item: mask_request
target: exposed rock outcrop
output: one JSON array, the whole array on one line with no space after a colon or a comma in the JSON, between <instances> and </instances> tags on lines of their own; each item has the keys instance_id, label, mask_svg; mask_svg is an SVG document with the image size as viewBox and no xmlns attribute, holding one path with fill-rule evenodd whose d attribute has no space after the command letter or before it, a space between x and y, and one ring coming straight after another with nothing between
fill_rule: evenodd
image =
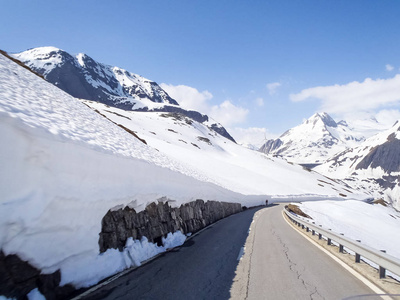
<instances>
[{"instance_id":1,"label":"exposed rock outcrop","mask_svg":"<svg viewBox=\"0 0 400 300\"><path fill-rule=\"evenodd\" d=\"M153 203L147 206L145 210L138 213L133 209L128 207L116 210L109 210L102 220L102 230L100 234L99 242L100 252L104 252L108 249L113 248L118 249L122 251L128 238L141 239L144 235L151 242L161 244L162 238L166 236L169 232L174 232L181 230L184 234L193 233L222 218L241 211L241 205L237 203L228 203L224 202L196 200L182 205L178 208L173 208L166 202L157 204Z\"/></svg>"},{"instance_id":2,"label":"exposed rock outcrop","mask_svg":"<svg viewBox=\"0 0 400 300\"><path fill-rule=\"evenodd\" d=\"M395 136L395 134L391 134L388 138L387 142L377 146L373 147L370 151L356 166L356 170L360 169L375 168L381 167L386 173L396 172L400 172L400 157L399 153L400 145L400 141Z\"/></svg>"},{"instance_id":3,"label":"exposed rock outcrop","mask_svg":"<svg viewBox=\"0 0 400 300\"><path fill-rule=\"evenodd\" d=\"M40 270L37 269L28 262L21 260L16 254L6 255L0 250L0 295L4 295L8 298L21 299L27 299L26 296L30 291L36 288L48 299L66 299L75 289L70 285L60 287L59 284L61 280L61 274L59 270L51 274L42 274Z\"/></svg>"}]
</instances>

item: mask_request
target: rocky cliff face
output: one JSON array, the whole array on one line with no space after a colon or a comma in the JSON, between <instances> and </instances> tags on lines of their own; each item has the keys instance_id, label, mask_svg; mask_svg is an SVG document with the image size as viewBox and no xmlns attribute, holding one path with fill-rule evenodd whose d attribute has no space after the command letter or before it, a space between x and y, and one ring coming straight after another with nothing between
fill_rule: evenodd
<instances>
[{"instance_id":1,"label":"rocky cliff face","mask_svg":"<svg viewBox=\"0 0 400 300\"><path fill-rule=\"evenodd\" d=\"M138 213L133 209L126 207L124 209L110 210L104 217L102 221L102 230L100 234L99 242L100 252L104 252L108 249L115 248L122 251L128 238L141 239L144 235L151 242L160 244L162 240L169 232L175 232L180 230L185 234L190 233L194 233L220 219L241 211L241 205L237 203L227 203L225 202L197 200L183 205L178 208L173 208L166 202L157 204L153 203L147 206L145 210Z\"/></svg>"},{"instance_id":2,"label":"rocky cliff face","mask_svg":"<svg viewBox=\"0 0 400 300\"><path fill-rule=\"evenodd\" d=\"M52 47L42 47L32 49L12 55L21 61L38 73L43 75L46 79L74 97L96 101L124 109L131 109L136 106L142 106L141 102L148 100L155 103L178 105L178 103L173 99L156 83L143 77L120 68L103 64L82 53L75 56L71 55L65 51Z\"/></svg>"}]
</instances>

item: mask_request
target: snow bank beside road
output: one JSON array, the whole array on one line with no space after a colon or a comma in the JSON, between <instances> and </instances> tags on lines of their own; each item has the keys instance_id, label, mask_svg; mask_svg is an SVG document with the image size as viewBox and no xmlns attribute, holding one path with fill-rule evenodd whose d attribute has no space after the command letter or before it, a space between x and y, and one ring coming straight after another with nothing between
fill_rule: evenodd
<instances>
[{"instance_id":1,"label":"snow bank beside road","mask_svg":"<svg viewBox=\"0 0 400 300\"><path fill-rule=\"evenodd\" d=\"M345 236L354 240L361 240L362 243L378 250L386 250L387 253L400 259L400 213L390 207L385 207L381 205L377 204L372 205L364 202L348 200L349 201L332 201L304 202L298 205L303 212L312 217L316 225L321 225L325 228L329 228L336 233L343 233Z\"/></svg>"},{"instance_id":2,"label":"snow bank beside road","mask_svg":"<svg viewBox=\"0 0 400 300\"><path fill-rule=\"evenodd\" d=\"M18 120L0 114L0 134L4 147L0 147L0 157L3 164L0 173L1 188L0 233L0 247L6 255L14 253L46 273L51 273L61 268L63 284L68 283L80 272L85 270L89 261L98 262L98 273L105 275L102 271L113 269L99 266L108 265L107 261L115 261L107 254L99 255L98 235L101 230L101 220L110 208L120 205L129 205L139 211L144 209L146 205L163 197L175 200L174 204L178 206L183 203L199 199L235 202L245 201L245 196L228 191L208 182L202 182L169 169L160 167L142 160L104 153L88 148L76 143L66 142L47 132L25 126ZM73 280L77 287L89 282L93 284L95 280L88 275L83 281ZM98 278L99 274L90 274ZM251 204L259 204L259 200Z\"/></svg>"}]
</instances>

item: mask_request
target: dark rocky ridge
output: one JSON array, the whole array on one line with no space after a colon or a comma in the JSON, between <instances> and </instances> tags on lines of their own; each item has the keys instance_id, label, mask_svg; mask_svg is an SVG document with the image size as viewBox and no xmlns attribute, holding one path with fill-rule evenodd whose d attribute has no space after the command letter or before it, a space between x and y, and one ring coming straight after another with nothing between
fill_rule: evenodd
<instances>
[{"instance_id":1,"label":"dark rocky ridge","mask_svg":"<svg viewBox=\"0 0 400 300\"><path fill-rule=\"evenodd\" d=\"M132 208L127 207L113 211L109 210L102 220L102 230L100 234L99 242L100 252L104 252L108 249L113 248L118 249L122 251L128 238L139 239L145 236L151 242L161 244L162 238L166 236L169 232L175 232L179 230L185 234L190 233L194 233L218 220L238 212L242 210L241 205L237 203L229 203L225 202L196 200L182 205L178 208L172 208L167 201L163 203L161 202L157 204L153 203L147 206L145 210L138 213Z\"/></svg>"},{"instance_id":2,"label":"dark rocky ridge","mask_svg":"<svg viewBox=\"0 0 400 300\"><path fill-rule=\"evenodd\" d=\"M50 51L43 60L60 57L62 62L51 70L46 75L46 69L37 67L30 61L22 61L29 67L36 72L45 76L46 80L73 96L79 98L96 101L123 109L132 109L132 104L128 103L123 103L125 99L134 95L140 98L147 98L154 102L178 105L178 103L173 99L156 83L152 81L145 81L151 85L150 94L139 85L125 86L120 83L111 71L111 67L97 62L87 55L82 55L81 59L84 65L83 67L78 63L77 58L62 50L58 50ZM119 68L116 72L121 75L123 71L129 76L135 77L135 75Z\"/></svg>"},{"instance_id":3,"label":"dark rocky ridge","mask_svg":"<svg viewBox=\"0 0 400 300\"><path fill-rule=\"evenodd\" d=\"M60 287L59 284L61 280L61 274L59 270L51 274L40 274L42 272L27 262L20 259L16 254L6 255L0 250L0 295L4 295L8 298L23 299L27 299L26 295L33 289L38 288L42 295L44 295L48 300L57 299L65 299L75 290L71 285L67 285Z\"/></svg>"},{"instance_id":4,"label":"dark rocky ridge","mask_svg":"<svg viewBox=\"0 0 400 300\"><path fill-rule=\"evenodd\" d=\"M263 153L269 153L277 149L282 146L283 143L279 138L275 140L271 139L266 141L258 151L262 152Z\"/></svg>"},{"instance_id":5,"label":"dark rocky ridge","mask_svg":"<svg viewBox=\"0 0 400 300\"><path fill-rule=\"evenodd\" d=\"M371 149L369 153L357 164L356 169L360 169L375 168L380 167L387 173L396 172L400 172L400 157L399 153L400 145L400 140L395 138L394 134L391 134L386 142Z\"/></svg>"}]
</instances>

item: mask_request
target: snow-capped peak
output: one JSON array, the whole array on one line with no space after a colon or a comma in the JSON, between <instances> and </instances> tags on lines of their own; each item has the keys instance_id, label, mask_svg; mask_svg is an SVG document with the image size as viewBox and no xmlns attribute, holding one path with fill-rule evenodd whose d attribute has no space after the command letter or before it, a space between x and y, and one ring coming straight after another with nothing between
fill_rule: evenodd
<instances>
[{"instance_id":1,"label":"snow-capped peak","mask_svg":"<svg viewBox=\"0 0 400 300\"><path fill-rule=\"evenodd\" d=\"M42 47L32 49L12 55L16 58L38 73L42 75L49 81L73 96L79 98L102 102L105 104L126 109L152 109L161 105L178 105L178 103L172 98L154 82L136 74L131 73L123 69L100 63L96 61L84 53L80 53L74 56L60 49L53 47Z\"/></svg>"},{"instance_id":2,"label":"snow-capped peak","mask_svg":"<svg viewBox=\"0 0 400 300\"><path fill-rule=\"evenodd\" d=\"M310 123L315 124L319 121L320 121L326 126L333 127L337 127L337 123L325 112L321 112L323 113L316 113L311 117L307 120L304 122L308 124Z\"/></svg>"},{"instance_id":3,"label":"snow-capped peak","mask_svg":"<svg viewBox=\"0 0 400 300\"><path fill-rule=\"evenodd\" d=\"M325 112L320 113L316 113L299 125L287 131L276 140L267 141L265 145L259 151L282 156L291 161L298 163L306 163L308 164L321 163L336 153L354 145L365 138L364 137L353 133L345 122L337 122Z\"/></svg>"},{"instance_id":4,"label":"snow-capped peak","mask_svg":"<svg viewBox=\"0 0 400 300\"><path fill-rule=\"evenodd\" d=\"M50 46L46 47L33 48L26 51L19 53L11 55L24 63L33 70L37 72L45 77L55 68L61 65L65 62L65 56L69 54L60 49L55 47Z\"/></svg>"}]
</instances>

